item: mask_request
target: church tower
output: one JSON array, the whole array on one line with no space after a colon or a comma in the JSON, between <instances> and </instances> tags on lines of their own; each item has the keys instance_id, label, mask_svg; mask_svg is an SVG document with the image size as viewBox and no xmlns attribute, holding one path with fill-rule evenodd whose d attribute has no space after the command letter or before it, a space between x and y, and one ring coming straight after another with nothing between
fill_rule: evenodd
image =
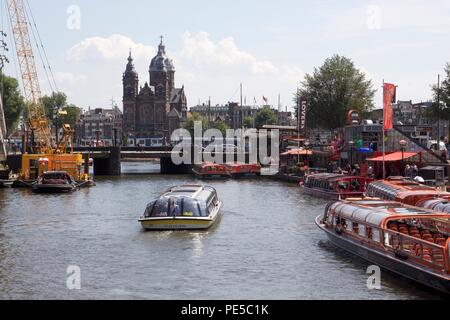
<instances>
[{"instance_id":1,"label":"church tower","mask_svg":"<svg viewBox=\"0 0 450 320\"><path fill-rule=\"evenodd\" d=\"M123 75L123 111L124 117L123 122L124 132L127 134L135 131L135 120L136 102L136 98L138 94L139 86L139 82L138 75L136 71L133 63L133 59L130 52L126 69Z\"/></svg>"},{"instance_id":2,"label":"church tower","mask_svg":"<svg viewBox=\"0 0 450 320\"><path fill-rule=\"evenodd\" d=\"M155 93L155 111L156 121L160 130L160 133L164 136L168 136L167 116L170 111L170 100L174 86L174 79L175 69L171 60L166 56L165 47L163 43L163 37L161 37L161 41L159 46L157 55L152 59L149 70L150 81L150 85L154 87Z\"/></svg>"}]
</instances>

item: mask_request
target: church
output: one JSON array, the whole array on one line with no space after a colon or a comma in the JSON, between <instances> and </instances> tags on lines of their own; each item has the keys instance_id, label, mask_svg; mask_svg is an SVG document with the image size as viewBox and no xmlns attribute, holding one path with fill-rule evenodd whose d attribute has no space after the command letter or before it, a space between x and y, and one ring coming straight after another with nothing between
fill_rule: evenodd
<instances>
[{"instance_id":1,"label":"church","mask_svg":"<svg viewBox=\"0 0 450 320\"><path fill-rule=\"evenodd\" d=\"M175 69L172 60L167 57L162 38L159 46L157 55L152 59L149 69L149 81L142 86L139 85L139 76L135 69L131 52L129 56L125 72L123 74L123 129L128 138L144 140L155 139L169 143L171 134L177 129L181 127L187 116L187 101L184 88L175 88Z\"/></svg>"}]
</instances>

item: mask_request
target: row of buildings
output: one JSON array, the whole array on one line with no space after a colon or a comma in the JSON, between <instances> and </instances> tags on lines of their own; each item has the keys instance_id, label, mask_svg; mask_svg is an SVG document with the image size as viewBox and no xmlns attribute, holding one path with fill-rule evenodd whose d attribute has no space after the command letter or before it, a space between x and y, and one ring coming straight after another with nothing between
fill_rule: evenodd
<instances>
[{"instance_id":1,"label":"row of buildings","mask_svg":"<svg viewBox=\"0 0 450 320\"><path fill-rule=\"evenodd\" d=\"M151 61L149 67L149 78L142 86L139 81L139 76L135 68L131 51L122 77L123 91L123 113L116 105L109 109L89 109L81 114L77 122L75 142L79 145L98 146L123 145L135 145L158 146L169 142L172 133L183 125L192 113L198 113L212 121L221 121L226 123L229 127L234 129L241 128L245 118L255 119L257 112L261 109L250 106L241 106L237 103L229 103L224 106L214 106L198 105L188 110L184 85L180 88L175 86L175 67L172 61L167 55L162 39L157 54ZM278 117L279 125L293 125L292 113L274 110Z\"/></svg>"}]
</instances>

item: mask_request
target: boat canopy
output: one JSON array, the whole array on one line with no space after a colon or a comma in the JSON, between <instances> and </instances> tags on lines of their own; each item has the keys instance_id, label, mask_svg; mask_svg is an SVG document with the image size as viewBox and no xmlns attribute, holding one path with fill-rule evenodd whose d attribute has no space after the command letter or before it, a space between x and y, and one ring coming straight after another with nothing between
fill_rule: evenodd
<instances>
[{"instance_id":1,"label":"boat canopy","mask_svg":"<svg viewBox=\"0 0 450 320\"><path fill-rule=\"evenodd\" d=\"M217 193L215 189L209 186L191 185L184 185L186 186L172 187L167 191L158 199L152 202L148 205L144 214L147 217L206 217L209 215L208 210L209 205L218 201Z\"/></svg>"},{"instance_id":2,"label":"boat canopy","mask_svg":"<svg viewBox=\"0 0 450 320\"><path fill-rule=\"evenodd\" d=\"M339 201L333 204L329 208L330 211L334 211L334 214L340 216L341 218L353 220L375 225L383 228L388 220L397 219L413 218L418 219L432 219L436 217L450 219L449 215L440 214L434 215L432 211L409 206L395 202L385 202L376 200L374 201L367 200L363 201L355 201L351 202L343 201Z\"/></svg>"},{"instance_id":3,"label":"boat canopy","mask_svg":"<svg viewBox=\"0 0 450 320\"><path fill-rule=\"evenodd\" d=\"M449 199L439 198L434 198L432 199L423 200L417 204L418 206L426 209L430 209L435 211L447 213L450 213L450 201Z\"/></svg>"},{"instance_id":4,"label":"boat canopy","mask_svg":"<svg viewBox=\"0 0 450 320\"><path fill-rule=\"evenodd\" d=\"M373 162L384 162L382 161L389 162L396 162L408 159L418 155L418 153L412 152L393 152L395 153L388 154L383 157L383 156L376 157L374 158L366 159L366 161Z\"/></svg>"}]
</instances>

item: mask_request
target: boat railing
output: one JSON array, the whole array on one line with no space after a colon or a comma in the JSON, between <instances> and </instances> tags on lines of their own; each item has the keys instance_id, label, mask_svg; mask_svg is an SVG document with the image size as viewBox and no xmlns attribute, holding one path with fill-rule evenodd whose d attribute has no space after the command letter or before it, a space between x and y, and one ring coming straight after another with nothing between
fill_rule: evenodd
<instances>
[{"instance_id":1,"label":"boat railing","mask_svg":"<svg viewBox=\"0 0 450 320\"><path fill-rule=\"evenodd\" d=\"M437 270L449 273L450 275L450 268L449 253L445 251L445 247L439 245L413 236L404 234L393 230L384 230L385 240L384 245L400 257L405 259L412 258L419 263Z\"/></svg>"}]
</instances>

